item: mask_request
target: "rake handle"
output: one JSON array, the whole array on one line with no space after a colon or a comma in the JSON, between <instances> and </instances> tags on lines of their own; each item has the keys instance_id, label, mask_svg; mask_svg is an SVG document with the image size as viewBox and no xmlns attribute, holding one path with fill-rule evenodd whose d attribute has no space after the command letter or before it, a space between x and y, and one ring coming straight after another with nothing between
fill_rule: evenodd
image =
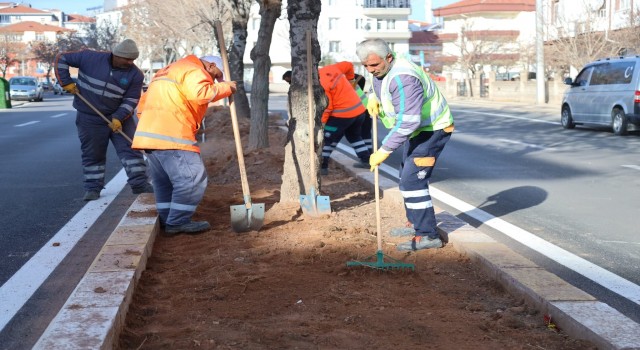
<instances>
[{"instance_id":1,"label":"rake handle","mask_svg":"<svg viewBox=\"0 0 640 350\"><path fill-rule=\"evenodd\" d=\"M228 98L233 130L235 145L237 154L244 201L247 209L251 209L251 199L248 181L246 172L244 159L240 133L237 119L237 115L233 97L231 94ZM230 73L228 58L222 30L222 25L220 21L215 21L216 33L218 37L219 47L224 68L224 71Z\"/></svg>"},{"instance_id":2,"label":"rake handle","mask_svg":"<svg viewBox=\"0 0 640 350\"><path fill-rule=\"evenodd\" d=\"M382 251L382 246L381 223L380 203L379 194L379 165L374 168L374 189L376 206L376 231L378 251ZM371 117L373 120L372 126L373 140L373 149L375 153L378 147L377 146L377 115L372 115Z\"/></svg>"}]
</instances>

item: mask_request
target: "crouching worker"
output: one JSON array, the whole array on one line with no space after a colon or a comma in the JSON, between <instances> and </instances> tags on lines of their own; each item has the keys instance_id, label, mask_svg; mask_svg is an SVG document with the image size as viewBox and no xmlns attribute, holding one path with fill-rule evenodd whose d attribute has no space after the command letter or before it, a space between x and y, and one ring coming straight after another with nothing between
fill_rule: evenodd
<instances>
[{"instance_id":1,"label":"crouching worker","mask_svg":"<svg viewBox=\"0 0 640 350\"><path fill-rule=\"evenodd\" d=\"M408 234L415 234L414 238L397 246L397 250L417 250L442 247L443 243L438 233L434 209L429 191L429 182L436 161L450 138L454 128L453 119L449 106L435 84L420 67L407 60L392 53L386 42L380 39L369 39L357 45L357 55L368 72L373 75L372 81L373 93L369 97L367 108L371 115L379 116L385 125L391 127L381 146L370 158L371 171L377 167L396 149L404 146L399 185L404 202L407 218L415 228Z\"/></svg>"},{"instance_id":2,"label":"crouching worker","mask_svg":"<svg viewBox=\"0 0 640 350\"><path fill-rule=\"evenodd\" d=\"M206 232L210 227L208 222L191 220L204 195L207 184L207 175L195 137L210 103L229 96L236 91L236 82L224 82L220 57L206 56L200 58L190 55L158 71L150 82L147 92L142 95L137 112L139 122L133 140L133 148L146 151L148 155L149 169L154 186L156 205L160 221L167 234Z\"/></svg>"}]
</instances>

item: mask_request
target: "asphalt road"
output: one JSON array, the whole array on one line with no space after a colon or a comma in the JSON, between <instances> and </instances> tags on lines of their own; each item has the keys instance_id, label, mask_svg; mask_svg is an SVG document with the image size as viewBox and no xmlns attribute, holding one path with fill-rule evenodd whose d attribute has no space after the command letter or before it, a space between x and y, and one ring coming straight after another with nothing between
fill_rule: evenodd
<instances>
[{"instance_id":1,"label":"asphalt road","mask_svg":"<svg viewBox=\"0 0 640 350\"><path fill-rule=\"evenodd\" d=\"M454 116L456 128L451 140L446 146L436 166L431 182L432 196L435 204L469 223L570 283L596 297L636 321L640 322L640 238L635 220L640 216L640 159L636 156L640 145L640 133L636 131L625 137L614 136L610 130L579 126L573 130L564 130L559 123L559 106L541 106L510 103L452 99L450 103ZM401 152L396 150L381 166L382 175L397 181ZM269 102L271 110L286 111L286 95L272 96ZM344 138L338 150L357 159ZM379 123L379 141L384 138L387 130Z\"/></svg>"},{"instance_id":2,"label":"asphalt road","mask_svg":"<svg viewBox=\"0 0 640 350\"><path fill-rule=\"evenodd\" d=\"M83 201L82 172L79 142L75 125L75 111L71 105L72 97L68 94L63 96L46 93L44 101L27 103L13 102L13 108L0 110L0 204L0 267L0 303L3 314L0 318L0 349L29 349L57 312L93 260L108 236L136 197L126 188L111 202L92 209L98 220L78 225L67 232L70 221L81 211L86 212L87 203ZM42 266L36 265L26 269L40 251L48 249L69 251L54 264L56 257L44 257ZM111 146L108 152L106 182L110 182L122 167ZM69 235L79 235L72 247L64 246ZM60 238L60 246L52 248L51 238L60 236L59 232L65 232ZM44 283L35 282L39 274L43 274ZM27 289L37 289L33 293L27 292L20 296Z\"/></svg>"},{"instance_id":3,"label":"asphalt road","mask_svg":"<svg viewBox=\"0 0 640 350\"><path fill-rule=\"evenodd\" d=\"M614 136L609 130L581 127L566 131L559 125L559 112L554 108L540 108L510 104L479 105L455 100L452 104L456 127L454 134L438 161L432 180L432 187L446 195L432 194L436 204L484 231L573 284L608 303L640 323L640 271L640 238L635 221L640 215L640 159L636 156L640 145L640 134L634 132L625 137ZM399 164L399 151L388 163L396 168ZM459 200L470 206L459 205Z\"/></svg>"}]
</instances>

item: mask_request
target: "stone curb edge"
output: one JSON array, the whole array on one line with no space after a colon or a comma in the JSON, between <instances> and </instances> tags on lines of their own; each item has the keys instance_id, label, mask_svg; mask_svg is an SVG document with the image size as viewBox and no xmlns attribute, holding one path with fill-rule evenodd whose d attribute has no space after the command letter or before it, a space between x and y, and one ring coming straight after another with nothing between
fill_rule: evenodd
<instances>
[{"instance_id":1,"label":"stone curb edge","mask_svg":"<svg viewBox=\"0 0 640 350\"><path fill-rule=\"evenodd\" d=\"M137 281L144 270L158 231L158 225L153 195L139 195L127 212L63 307L44 332L33 349L113 349L121 332ZM460 253L466 255L514 296L520 297L542 313L552 316L552 322L572 337L590 341L600 349L640 349L640 325L590 295L562 280L451 214L436 208L440 231L449 236L449 242ZM355 161L340 152L333 152L332 160L368 186L373 186L373 174L366 169L355 169L347 166ZM380 176L381 196L403 203L396 183Z\"/></svg>"}]
</instances>

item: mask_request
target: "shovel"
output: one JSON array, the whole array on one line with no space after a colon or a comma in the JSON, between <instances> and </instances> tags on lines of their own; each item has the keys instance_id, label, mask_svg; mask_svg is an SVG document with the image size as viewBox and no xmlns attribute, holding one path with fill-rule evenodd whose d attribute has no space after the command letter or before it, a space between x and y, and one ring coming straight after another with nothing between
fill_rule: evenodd
<instances>
[{"instance_id":1,"label":"shovel","mask_svg":"<svg viewBox=\"0 0 640 350\"><path fill-rule=\"evenodd\" d=\"M309 134L310 156L310 175L308 191L306 195L300 195L300 203L304 214L312 217L316 217L331 214L330 201L329 196L318 196L314 186L317 182L317 173L316 166L317 154L315 153L314 130L315 125L314 121L314 112L312 108L313 104L312 71L312 64L311 57L312 53L311 44L311 31L307 31L306 35L307 67L308 109Z\"/></svg>"},{"instance_id":2,"label":"shovel","mask_svg":"<svg viewBox=\"0 0 640 350\"><path fill-rule=\"evenodd\" d=\"M74 94L77 96L88 106L95 112L104 120L109 124L111 124L111 121L85 98L78 92L78 93ZM121 130L123 129L118 129L117 132L121 134L129 143L133 143L132 139Z\"/></svg>"},{"instance_id":3,"label":"shovel","mask_svg":"<svg viewBox=\"0 0 640 350\"><path fill-rule=\"evenodd\" d=\"M235 144L237 153L243 193L244 204L230 206L231 221L231 225L234 232L239 233L250 231L257 231L262 227L264 219L264 204L252 204L245 166L242 147L233 95L228 97L234 135ZM221 22L216 21L215 25L219 43L221 56L224 67L224 71L230 73L226 48L223 35Z\"/></svg>"}]
</instances>

